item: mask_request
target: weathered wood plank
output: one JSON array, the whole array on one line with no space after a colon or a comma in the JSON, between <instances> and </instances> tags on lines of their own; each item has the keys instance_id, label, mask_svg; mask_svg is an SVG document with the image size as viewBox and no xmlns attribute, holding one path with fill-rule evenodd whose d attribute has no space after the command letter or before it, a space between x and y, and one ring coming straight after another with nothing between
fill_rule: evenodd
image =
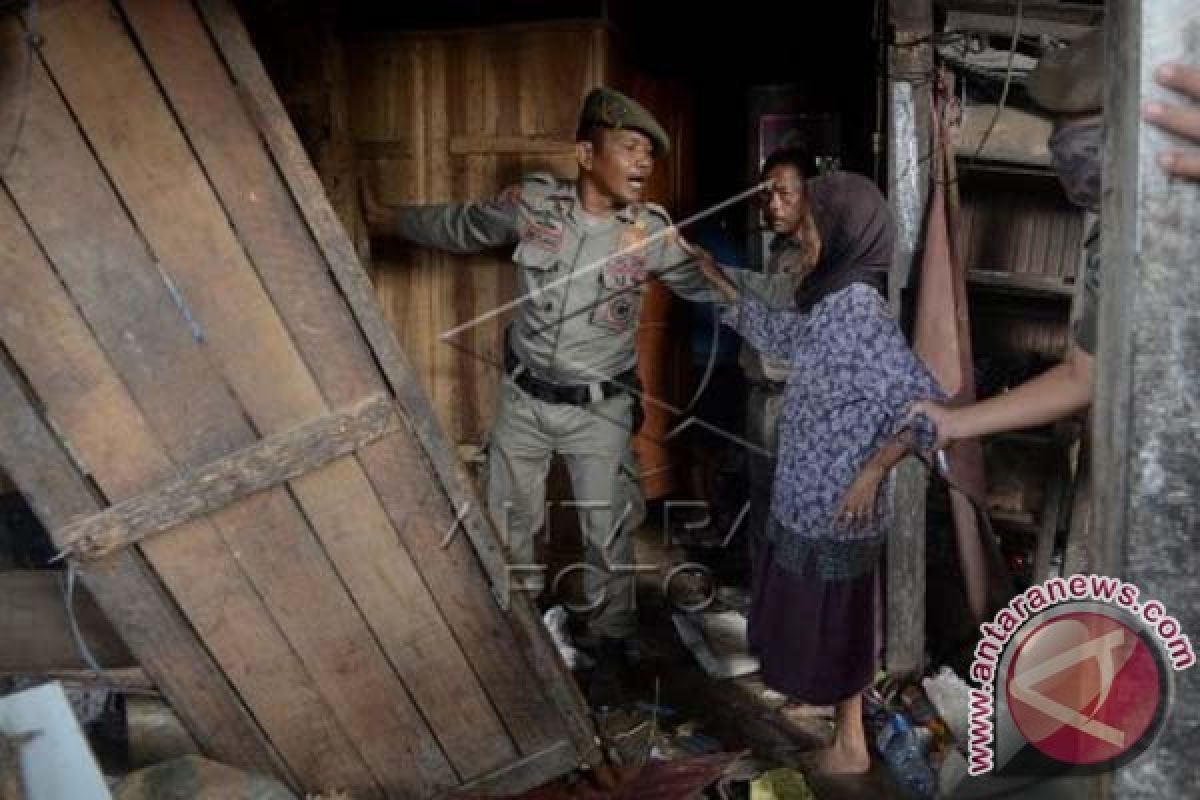
<instances>
[{"instance_id":1,"label":"weathered wood plank","mask_svg":"<svg viewBox=\"0 0 1200 800\"><path fill-rule=\"evenodd\" d=\"M351 133L351 113L345 52L342 40L330 18L321 21L320 43L321 73L329 122L327 134L318 144L313 158L316 167L329 193L330 201L355 245L360 258L365 264L370 264L369 235L361 206L358 157ZM331 8L326 10L326 18L333 15Z\"/></svg>"},{"instance_id":2,"label":"weathered wood plank","mask_svg":"<svg viewBox=\"0 0 1200 800\"><path fill-rule=\"evenodd\" d=\"M255 427L270 434L321 414L324 407L201 171L125 31L106 2L45 5L40 19L48 40L43 52L99 158L160 263L200 342L203 361L177 383L192 393L168 408L169 392L151 383L141 384L137 401L152 412L167 444L184 464L199 464L256 440ZM330 719L350 738L371 770L357 769L352 783L367 786L378 780L391 791L417 795L457 782L451 769L341 580L345 563L364 571L391 557L395 542L364 480L354 485L356 465L344 458L291 483L292 493L277 489L252 496L220 513L222 532L233 541L239 564L252 581L329 707ZM175 376L176 358L190 353L159 330L138 339L156 346L135 354L119 335L142 308L161 309L162 303L143 303L127 289L121 293L97 292L90 320L110 351L123 354L122 374L131 382L150 370ZM271 692L274 703L290 705L295 702L276 686ZM180 329L178 311L163 324ZM180 419L178 408L190 408L192 419ZM336 571L325 548L336 554Z\"/></svg>"},{"instance_id":3,"label":"weathered wood plank","mask_svg":"<svg viewBox=\"0 0 1200 800\"><path fill-rule=\"evenodd\" d=\"M342 778L344 785L371 789L355 779L365 767L337 726L291 650L214 526L197 521L146 545L144 551L154 570L120 553L91 565L84 575L95 577L89 587L114 621L119 620L122 634L211 752L223 752L240 743L238 728L221 715L230 707L204 678L183 667L162 647L173 646L196 660L197 669L224 670L259 722L277 732L270 739L301 784L317 776ZM0 198L0 233L6 244L0 254L0 296L20 313L0 313L0 337L43 404L56 432L70 444L108 498L118 501L172 475L174 469L151 427L110 366L76 307L6 197ZM29 147L5 173L6 187L23 202L25 217L42 229L51 252L67 267L76 262L102 281L112 263L135 264L146 255L128 247L132 231L98 178L96 164L72 157L85 150L52 89L39 67L32 85ZM24 476L26 454L15 443L4 461L51 533L72 516L99 510L80 478L76 489L63 473L45 468ZM158 584L154 571L166 582L213 656L174 632L182 623L171 599ZM135 590L162 601L142 609L127 596ZM54 240L56 226L76 248L74 255ZM281 688L295 700L291 706L270 701ZM34 450L36 456L64 463L67 458ZM60 204L70 192L76 203Z\"/></svg>"},{"instance_id":4,"label":"weathered wood plank","mask_svg":"<svg viewBox=\"0 0 1200 800\"><path fill-rule=\"evenodd\" d=\"M1041 514L1037 536L1033 569L1033 583L1039 583L1049 576L1049 567L1055 547L1063 503L1065 499L1070 479L1070 471L1064 455L1060 452L1053 455L1052 462L1052 472ZM1058 439L1057 444L1065 451L1068 446L1068 442Z\"/></svg>"},{"instance_id":5,"label":"weathered wood plank","mask_svg":"<svg viewBox=\"0 0 1200 800\"><path fill-rule=\"evenodd\" d=\"M330 415L288 432L276 434L221 459L188 472L151 491L123 501L100 513L66 525L54 539L61 543L60 552L90 559L100 558L152 535L221 509L253 493L269 489L355 451L399 428L400 423L389 397L380 395L341 413Z\"/></svg>"},{"instance_id":6,"label":"weathered wood plank","mask_svg":"<svg viewBox=\"0 0 1200 800\"><path fill-rule=\"evenodd\" d=\"M26 670L0 672L0 680L11 679L30 679L58 681L68 687L91 688L107 690L115 692L160 697L161 693L154 682L145 670L139 667L125 667L123 668L102 669L98 672L88 668L38 670L33 672Z\"/></svg>"},{"instance_id":7,"label":"weathered wood plank","mask_svg":"<svg viewBox=\"0 0 1200 800\"><path fill-rule=\"evenodd\" d=\"M56 421L54 430L36 413L14 377L16 367L6 360L0 372L0 462L28 499L36 514L51 532L72 516L98 511L101 505L57 441L60 434L88 464L103 465L106 453L122 453L121 467L95 479L111 498L132 491L145 477L168 472L170 467L150 440L148 428L139 422L137 410L108 373L101 354L87 344L87 334L69 303L54 294L57 282L41 284L36 276L53 277L5 195L0 201L0 236L6 244L0 254L0 285L6 308L20 308L20 314L0 313L0 338L13 358L26 365L24 372ZM132 650L209 753L225 762L285 776L289 775L210 655L143 559L131 551L91 564L81 577ZM197 587L209 587L222 602L197 596L220 614L230 613L250 624L260 615L253 600L219 565L209 562L206 578ZM316 769L329 769L337 750L323 739L318 716L308 741L327 749L314 751L283 736L272 743L302 779L304 759ZM293 676L277 640L262 632L255 643L219 630L207 640L253 651L275 671L268 680L286 683ZM196 526L182 556L194 558L204 551L198 537L217 535L205 526ZM102 418L111 410L129 412L130 416L105 422ZM307 724L301 714L287 713L290 724ZM20 162L14 160L5 178L21 171ZM12 44L13 28L5 26L5 44ZM45 86L44 76L36 75L34 89ZM269 722L271 707L256 716Z\"/></svg>"},{"instance_id":8,"label":"weathered wood plank","mask_svg":"<svg viewBox=\"0 0 1200 800\"><path fill-rule=\"evenodd\" d=\"M1100 27L1104 21L1104 8L1093 3L1064 0L1025 0L1023 4L1023 13L1026 20L1044 20L1070 24L1087 28ZM952 0L952 2L938 4L952 7L957 11L984 14L1010 18L1014 11L1013 0ZM1007 32L1011 32L1011 23Z\"/></svg>"},{"instance_id":9,"label":"weathered wood plank","mask_svg":"<svg viewBox=\"0 0 1200 800\"><path fill-rule=\"evenodd\" d=\"M359 265L352 247L324 195L323 190L282 107L234 10L224 0L201 1L198 5L219 49L243 94L243 98L317 244L333 273L394 392L408 415L406 421L414 427L445 485L458 485L457 472L448 447L437 428L429 402L415 380L389 326L374 303L371 287ZM503 553L491 535L482 536L476 546L493 585L502 585L506 574ZM472 506L475 515L481 514L477 506Z\"/></svg>"},{"instance_id":10,"label":"weathered wood plank","mask_svg":"<svg viewBox=\"0 0 1200 800\"><path fill-rule=\"evenodd\" d=\"M1089 550L1091 538L1093 510L1092 463L1090 440L1090 425L1085 432L1085 439L1080 445L1072 492L1070 519L1064 556L1063 575L1082 574L1093 571L1090 565Z\"/></svg>"},{"instance_id":11,"label":"weathered wood plank","mask_svg":"<svg viewBox=\"0 0 1200 800\"><path fill-rule=\"evenodd\" d=\"M499 375L498 365L503 364L502 348L505 319L493 319L461 333L454 342L445 342L442 346L461 348L457 354L459 400L456 406L456 443L478 445L484 444L491 426ZM450 85L463 87L463 92L451 92L451 129L466 131L467 135L486 138L493 135L497 118L486 116L490 95L494 95L494 73L487 68L482 36L467 41L451 60ZM455 282L454 318L456 322L473 319L511 298L501 296L501 275L514 273L511 260L492 252L468 258L452 268L451 274ZM461 157L456 197L486 197L499 190L496 155L486 152ZM453 139L450 152L455 152Z\"/></svg>"},{"instance_id":12,"label":"weathered wood plank","mask_svg":"<svg viewBox=\"0 0 1200 800\"><path fill-rule=\"evenodd\" d=\"M295 212L290 197L260 143L259 136L217 61L198 57L189 42L204 35L194 20L162 4L126 2L130 20L223 204L239 224L239 236L330 404L341 404L383 387L376 368L348 309L329 279L327 267L304 231L289 223ZM452 529L454 518L410 435L395 435L361 451L359 457L420 573L409 577L396 571L389 583L412 583L439 599L438 608L417 614L414 601L397 596L395 604L408 606L413 625L425 626L443 614L470 660L431 661L431 653L423 653L424 674L412 676L417 689L431 685L426 697L440 691L440 698L421 707L464 773L481 775L514 756L498 712L523 748L542 748L562 734L516 648L506 622L487 593L487 583L463 541L441 548L439 539ZM257 188L254 202L247 202L240 188L247 179ZM463 682L474 673L489 693L485 696L477 686ZM375 564L374 569L391 570L392 564ZM398 655L413 660L416 656L397 649ZM397 608L379 610L396 618Z\"/></svg>"},{"instance_id":13,"label":"weathered wood plank","mask_svg":"<svg viewBox=\"0 0 1200 800\"><path fill-rule=\"evenodd\" d=\"M511 796L520 794L546 784L546 774L555 775L569 772L578 765L574 750L569 741L562 740L544 750L536 752L497 771L480 777L468 783L447 797Z\"/></svg>"},{"instance_id":14,"label":"weathered wood plank","mask_svg":"<svg viewBox=\"0 0 1200 800\"><path fill-rule=\"evenodd\" d=\"M517 136L496 136L480 134L453 135L449 140L448 151L451 156L488 155L510 154L519 155L538 155L573 156L575 152L575 143L569 139L553 138L542 136L521 137Z\"/></svg>"},{"instance_id":15,"label":"weathered wood plank","mask_svg":"<svg viewBox=\"0 0 1200 800\"><path fill-rule=\"evenodd\" d=\"M995 14L961 11L949 11L946 18L945 31L962 31L1011 37L1013 29L1013 20L1011 14ZM1083 24L1033 18L1025 18L1022 22L1021 31L1023 35L1075 39L1095 28Z\"/></svg>"},{"instance_id":16,"label":"weathered wood plank","mask_svg":"<svg viewBox=\"0 0 1200 800\"><path fill-rule=\"evenodd\" d=\"M234 11L225 0L200 0L198 5L218 47L253 111L261 132L309 228L324 255L394 393L410 414L408 419L453 508L462 512L462 525L494 586L506 585L505 560L494 533L451 448L437 426L435 416L389 326L376 305L371 287L356 260L352 245L340 227L297 138ZM598 755L586 706L530 603L524 597L513 599L512 608L521 642L528 658L567 725L571 738L582 758L593 761Z\"/></svg>"}]
</instances>

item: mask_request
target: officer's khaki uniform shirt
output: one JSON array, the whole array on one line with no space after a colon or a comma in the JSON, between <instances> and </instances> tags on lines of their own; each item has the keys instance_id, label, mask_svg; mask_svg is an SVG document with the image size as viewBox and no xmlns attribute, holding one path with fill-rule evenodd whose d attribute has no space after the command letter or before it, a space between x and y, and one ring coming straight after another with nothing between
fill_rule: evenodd
<instances>
[{"instance_id":1,"label":"officer's khaki uniform shirt","mask_svg":"<svg viewBox=\"0 0 1200 800\"><path fill-rule=\"evenodd\" d=\"M652 204L626 208L611 217L596 218L582 210L573 181L561 181L547 173L535 173L488 201L405 208L399 214L400 235L416 243L452 252L469 253L513 243L521 299L511 338L516 355L537 377L559 384L581 384L612 378L636 366L635 338L646 279L653 274L683 298L705 302L722 301L672 235L662 234L672 223L664 209Z\"/></svg>"}]
</instances>

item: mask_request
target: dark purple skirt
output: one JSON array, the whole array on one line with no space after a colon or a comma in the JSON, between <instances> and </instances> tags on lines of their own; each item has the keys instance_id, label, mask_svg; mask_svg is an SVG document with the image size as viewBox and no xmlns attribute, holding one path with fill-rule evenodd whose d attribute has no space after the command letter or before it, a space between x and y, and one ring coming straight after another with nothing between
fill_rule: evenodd
<instances>
[{"instance_id":1,"label":"dark purple skirt","mask_svg":"<svg viewBox=\"0 0 1200 800\"><path fill-rule=\"evenodd\" d=\"M878 600L878 564L866 573L853 579L833 581L822 578L815 568L815 555L808 555L799 574L782 569L773 557L773 545L768 542L757 545L752 576L752 598L748 633L750 649L760 660L762 678L769 687L797 701L812 705L832 705L848 699L871 684L879 663L881 621Z\"/></svg>"}]
</instances>

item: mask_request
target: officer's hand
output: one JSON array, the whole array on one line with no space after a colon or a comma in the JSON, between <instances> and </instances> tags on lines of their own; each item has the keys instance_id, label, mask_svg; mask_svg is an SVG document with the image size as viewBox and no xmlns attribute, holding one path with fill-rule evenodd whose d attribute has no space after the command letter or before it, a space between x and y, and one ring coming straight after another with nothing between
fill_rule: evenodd
<instances>
[{"instance_id":1,"label":"officer's hand","mask_svg":"<svg viewBox=\"0 0 1200 800\"><path fill-rule=\"evenodd\" d=\"M702 247L689 242L680 235L676 234L681 247L686 253L697 261L700 271L708 282L731 302L737 301L737 291L717 265L714 257Z\"/></svg>"},{"instance_id":2,"label":"officer's hand","mask_svg":"<svg viewBox=\"0 0 1200 800\"><path fill-rule=\"evenodd\" d=\"M393 215L390 208L381 202L376 195L370 182L364 179L359 182L361 205L365 222L369 232L375 234L388 234Z\"/></svg>"},{"instance_id":3,"label":"officer's hand","mask_svg":"<svg viewBox=\"0 0 1200 800\"><path fill-rule=\"evenodd\" d=\"M859 527L869 521L874 514L877 494L884 474L869 463L859 474L844 496L838 511L838 516L845 526Z\"/></svg>"},{"instance_id":4,"label":"officer's hand","mask_svg":"<svg viewBox=\"0 0 1200 800\"><path fill-rule=\"evenodd\" d=\"M1143 110L1144 117L1159 127L1183 137L1194 145L1200 146L1200 67L1177 64L1165 64L1156 69L1155 76L1158 83L1190 98L1193 102L1185 106L1155 102L1147 103ZM1200 181L1200 151L1193 149L1177 149L1159 153L1158 163L1167 173Z\"/></svg>"}]
</instances>

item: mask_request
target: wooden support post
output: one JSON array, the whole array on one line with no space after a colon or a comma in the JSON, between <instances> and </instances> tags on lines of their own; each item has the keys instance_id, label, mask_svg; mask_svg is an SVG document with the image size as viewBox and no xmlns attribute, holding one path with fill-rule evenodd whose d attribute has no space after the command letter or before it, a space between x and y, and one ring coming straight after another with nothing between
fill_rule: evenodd
<instances>
[{"instance_id":1,"label":"wooden support post","mask_svg":"<svg viewBox=\"0 0 1200 800\"><path fill-rule=\"evenodd\" d=\"M1062 507L1070 480L1069 467L1065 457L1060 453L1056 453L1052 465L1052 471L1041 513L1033 569L1033 582L1045 581L1049 574L1049 569L1056 542ZM1066 449L1067 444L1060 439L1056 439L1056 446Z\"/></svg>"},{"instance_id":2,"label":"wooden support post","mask_svg":"<svg viewBox=\"0 0 1200 800\"><path fill-rule=\"evenodd\" d=\"M1200 184L1166 177L1154 159L1174 138L1141 121L1140 107L1150 99L1180 101L1153 81L1153 71L1164 61L1200 64L1200 11L1193 0L1124 0L1108 3L1105 198L1102 221L1104 277L1098 348L1094 443L1097 494L1092 570L1118 575L1138 586L1142 597L1158 600L1193 640L1200 635L1200 555L1194 538L1200 522L1200 418L1196 406L1200 352L1200 262ZM1200 668L1193 667L1174 674L1175 694L1164 730L1151 749L1113 776L1113 796L1124 798L1200 797L1200 766L1195 757L1195 733L1200 727Z\"/></svg>"},{"instance_id":3,"label":"wooden support post","mask_svg":"<svg viewBox=\"0 0 1200 800\"><path fill-rule=\"evenodd\" d=\"M933 67L932 50L933 13L931 0L894 0L889 6L896 39L889 53L889 196L897 227L896 253L889 275L889 301L894 314L901 318L903 289L908 286L914 265L918 262L919 240L923 227L928 191L929 154L932 146L929 84ZM891 674L917 673L923 666L925 634L925 498L927 483L924 468L911 457L896 468L893 480L893 501L896 509L895 524L887 544L886 667Z\"/></svg>"}]
</instances>

